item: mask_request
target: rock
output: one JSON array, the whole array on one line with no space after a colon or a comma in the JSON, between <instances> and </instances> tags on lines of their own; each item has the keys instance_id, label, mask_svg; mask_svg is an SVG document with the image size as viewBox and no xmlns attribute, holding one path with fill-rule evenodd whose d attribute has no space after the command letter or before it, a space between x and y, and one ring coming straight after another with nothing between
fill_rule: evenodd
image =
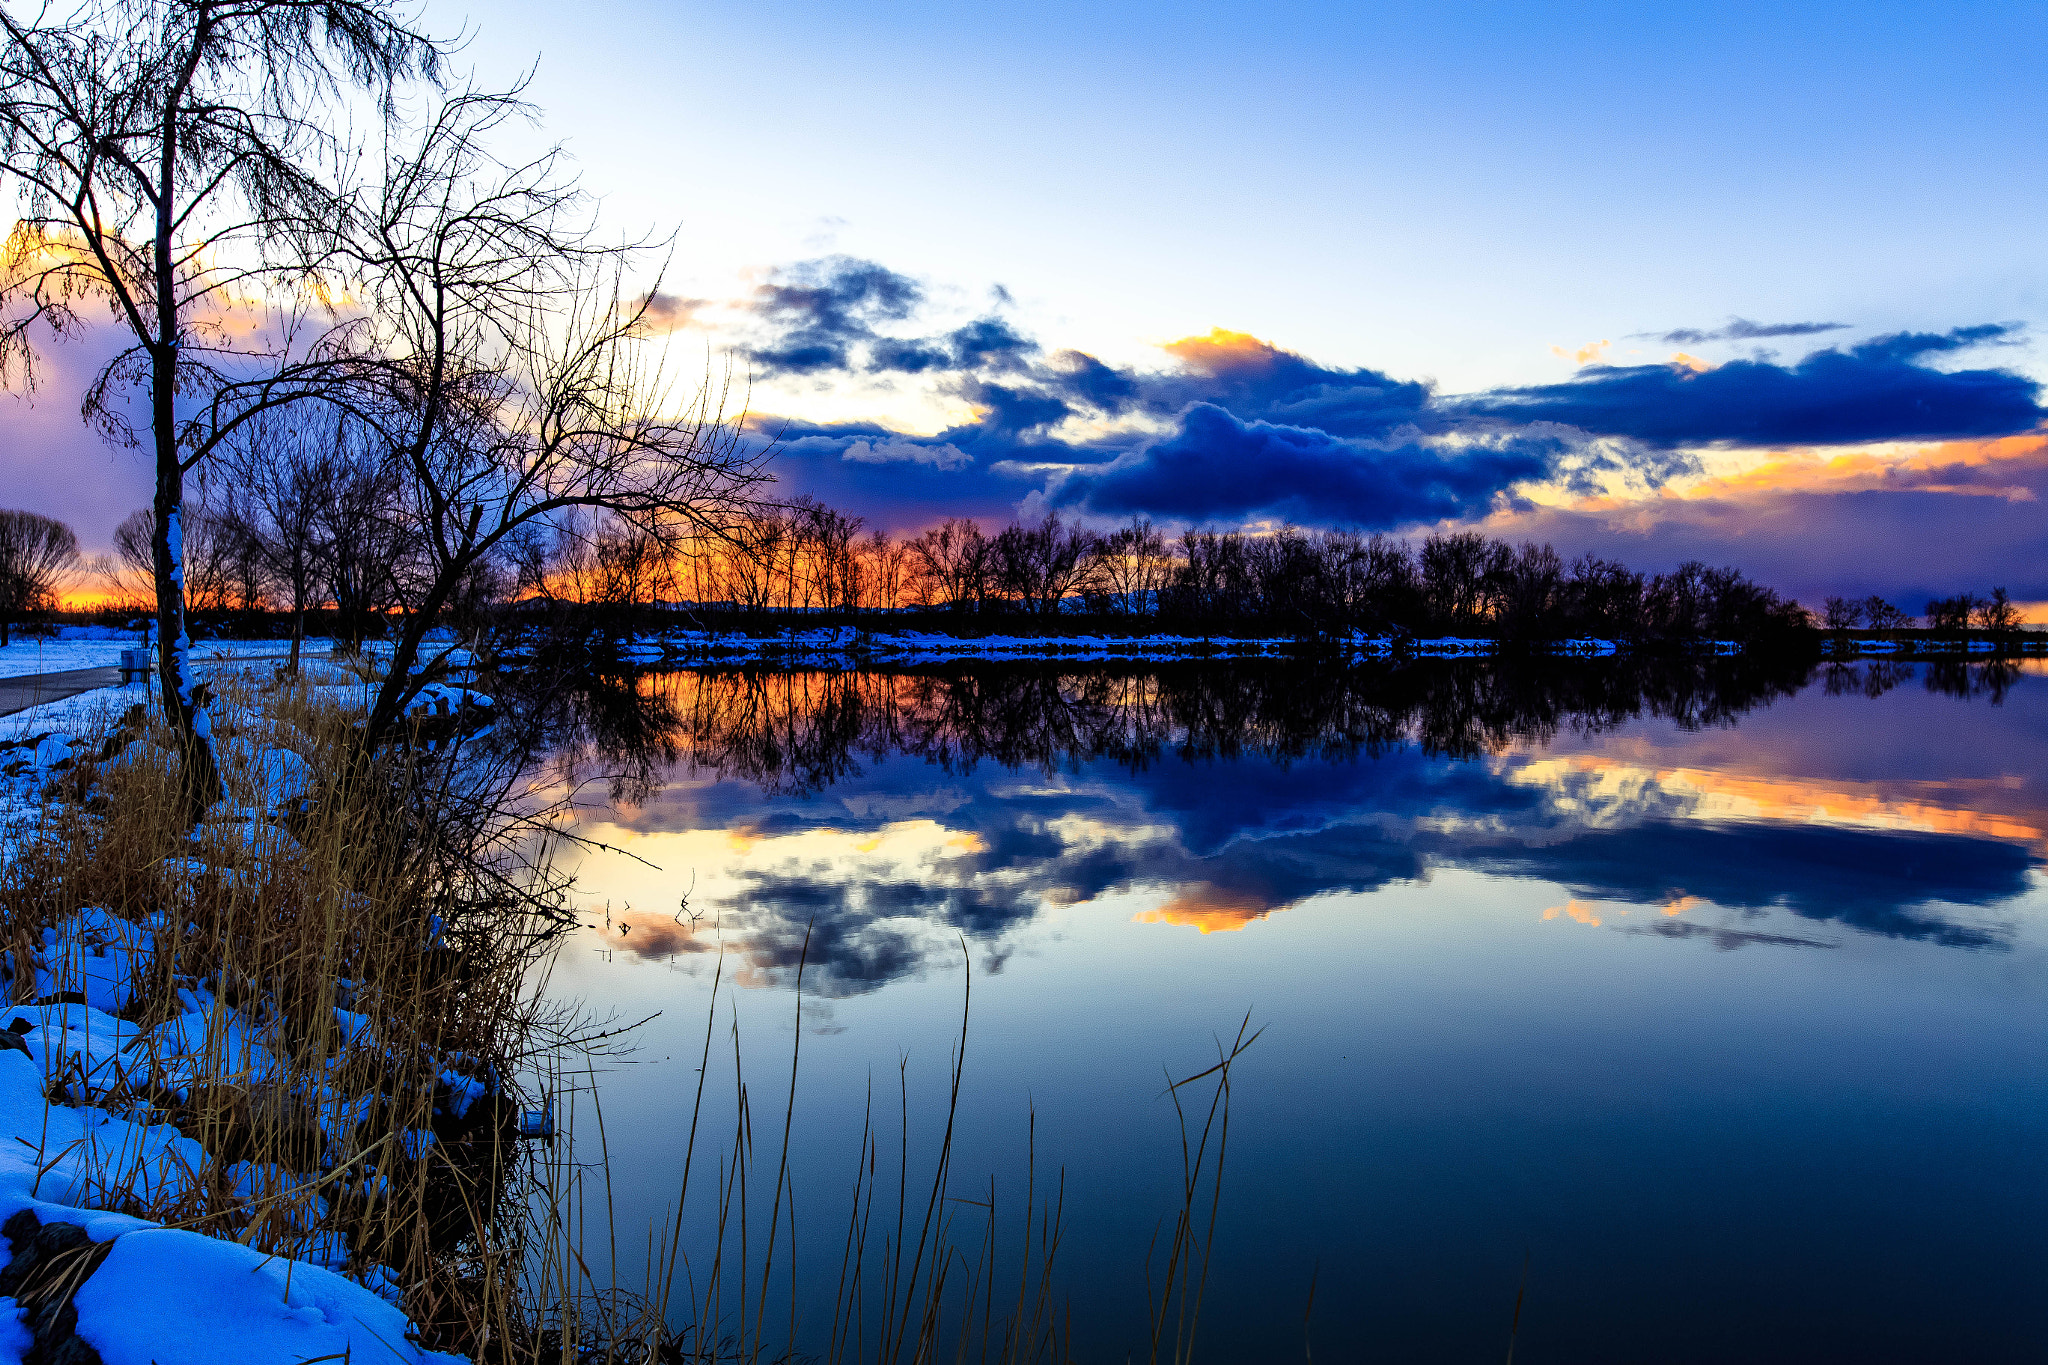
<instances>
[{"instance_id":1,"label":"rock","mask_svg":"<svg viewBox=\"0 0 2048 1365\"><path fill-rule=\"evenodd\" d=\"M22 1357L23 1365L102 1365L98 1351L77 1335L77 1313L72 1301L76 1293L110 1253L114 1242L93 1242L81 1227L60 1223L41 1224L32 1211L23 1208L0 1226L13 1256L0 1273L0 1295L14 1298L19 1306L20 1320L31 1333L34 1341Z\"/></svg>"}]
</instances>

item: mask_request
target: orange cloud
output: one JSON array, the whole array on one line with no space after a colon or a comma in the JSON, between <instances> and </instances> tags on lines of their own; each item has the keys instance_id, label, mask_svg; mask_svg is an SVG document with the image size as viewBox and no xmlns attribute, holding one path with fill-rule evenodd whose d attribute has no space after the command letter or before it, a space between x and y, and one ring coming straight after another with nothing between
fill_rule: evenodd
<instances>
[{"instance_id":1,"label":"orange cloud","mask_svg":"<svg viewBox=\"0 0 2048 1365\"><path fill-rule=\"evenodd\" d=\"M1713 819L1764 820L1965 835L2019 843L2048 858L2048 810L2040 806L2041 795L2016 775L1975 779L1824 781L1720 767L1656 766L1613 757L1584 755L1551 760L1561 781L1564 770L1607 777L1617 789L1644 784L1693 796L1695 817ZM1664 905L1665 913L1676 914L1699 903L1697 898L1682 895ZM1544 775L1539 765L1526 765L1521 771L1540 781Z\"/></svg>"},{"instance_id":2,"label":"orange cloud","mask_svg":"<svg viewBox=\"0 0 2048 1365\"><path fill-rule=\"evenodd\" d=\"M1611 341L1603 339L1572 350L1567 350L1561 346L1553 345L1549 348L1553 354L1581 366L1604 359L1604 352L1611 346Z\"/></svg>"},{"instance_id":3,"label":"orange cloud","mask_svg":"<svg viewBox=\"0 0 2048 1365\"><path fill-rule=\"evenodd\" d=\"M715 951L716 941L700 941L693 926L665 913L629 911L611 913L606 920L589 923L585 928L607 948L629 952L643 960L664 960L681 954Z\"/></svg>"},{"instance_id":4,"label":"orange cloud","mask_svg":"<svg viewBox=\"0 0 2048 1365\"><path fill-rule=\"evenodd\" d=\"M2003 497L2016 501L2034 501L2034 491L2024 483L1997 479L2003 465L2015 476L2038 473L2040 465L2048 459L2048 436L2028 435L1992 439L1942 442L1900 456L1865 449L1826 456L1810 451L1783 452L1748 470L1692 485L1684 496L1695 497L1774 491L1839 492L1897 489Z\"/></svg>"},{"instance_id":5,"label":"orange cloud","mask_svg":"<svg viewBox=\"0 0 2048 1365\"><path fill-rule=\"evenodd\" d=\"M1156 909L1140 912L1133 917L1134 922L1175 924L1196 927L1201 934L1239 931L1255 920L1263 919L1275 908L1254 892L1221 888L1209 883L1196 883L1185 887L1172 899Z\"/></svg>"},{"instance_id":6,"label":"orange cloud","mask_svg":"<svg viewBox=\"0 0 2048 1365\"><path fill-rule=\"evenodd\" d=\"M1542 918L1547 921L1557 919L1561 914L1579 923L1596 927L1602 924L1602 920L1590 905L1574 898L1567 901L1566 905L1549 907L1543 911Z\"/></svg>"},{"instance_id":7,"label":"orange cloud","mask_svg":"<svg viewBox=\"0 0 2048 1365\"><path fill-rule=\"evenodd\" d=\"M1251 335L1218 327L1203 335L1186 337L1166 343L1161 348L1198 372L1214 375L1226 370L1239 374L1269 368L1291 354Z\"/></svg>"}]
</instances>

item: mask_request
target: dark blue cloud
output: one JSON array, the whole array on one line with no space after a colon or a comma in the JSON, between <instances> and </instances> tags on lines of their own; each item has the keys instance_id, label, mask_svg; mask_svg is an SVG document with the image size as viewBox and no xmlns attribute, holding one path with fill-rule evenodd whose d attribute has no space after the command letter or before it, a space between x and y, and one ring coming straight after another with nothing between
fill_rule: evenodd
<instances>
[{"instance_id":1,"label":"dark blue cloud","mask_svg":"<svg viewBox=\"0 0 2048 1365\"><path fill-rule=\"evenodd\" d=\"M1565 447L1556 437L1515 435L1484 443L1437 447L1408 443L1385 449L1343 439L1323 430L1242 419L1213 403L1197 403L1183 414L1179 431L1169 438L1103 466L1069 472L1047 490L1052 504L1113 516L1137 512L1192 521L1274 516L1312 523L1344 522L1375 528L1483 514L1515 483L1546 477L1557 467Z\"/></svg>"},{"instance_id":2,"label":"dark blue cloud","mask_svg":"<svg viewBox=\"0 0 2048 1365\"><path fill-rule=\"evenodd\" d=\"M1141 403L1154 413L1173 414L1196 402L1216 404L1246 419L1313 428L1344 437L1377 437L1405 424L1429 420L1432 397L1430 386L1417 381L1401 381L1371 369L1342 370L1322 367L1302 356L1247 336L1218 330L1205 337L1188 338L1166 348L1183 366L1179 371L1141 377L1136 386Z\"/></svg>"},{"instance_id":3,"label":"dark blue cloud","mask_svg":"<svg viewBox=\"0 0 2048 1365\"><path fill-rule=\"evenodd\" d=\"M907 319L923 302L923 292L913 279L878 264L846 257L835 257L792 266L758 289L752 309L771 328L771 339L745 353L766 374L814 374L848 370L855 362L856 348L876 338L875 325Z\"/></svg>"},{"instance_id":4,"label":"dark blue cloud","mask_svg":"<svg viewBox=\"0 0 2048 1365\"><path fill-rule=\"evenodd\" d=\"M1332 368L1253 337L1221 330L1169 344L1166 370L1123 369L1076 350L1047 351L1002 316L983 316L946 331L917 327L926 294L916 281L871 261L839 256L789 267L760 289L752 306L759 329L749 356L769 375L915 377L974 409L973 419L933 436L906 436L864 423L788 430L779 465L788 483L899 531L949 513L1005 519L1034 491L1053 505L1110 517L1139 512L1178 522L1283 517L1309 523L1392 528L1519 507L1518 485L1545 480L1587 494L1620 482L1650 489L1697 467L1691 448L1710 444L1768 446L2001 436L2036 430L2044 417L2038 382L2006 369L1935 369L1934 363L1971 347L2010 342L2018 327L1992 324L1886 335L1782 364L1763 354L1702 371L1682 365L1591 366L1569 382L1452 397L1377 370ZM1734 341L1824 334L1847 325L1828 321L1761 323L1737 317L1718 329L1674 329L1667 340ZM1076 440L1074 420L1101 422L1095 434Z\"/></svg>"},{"instance_id":5,"label":"dark blue cloud","mask_svg":"<svg viewBox=\"0 0 2048 1365\"><path fill-rule=\"evenodd\" d=\"M1039 350L1036 342L1018 333L1006 320L992 316L977 319L941 335L904 337L884 333L880 328L910 320L925 303L925 292L915 280L874 262L841 256L797 264L782 271L757 290L751 307L764 335L744 353L766 375L874 374L925 374L1017 369Z\"/></svg>"},{"instance_id":6,"label":"dark blue cloud","mask_svg":"<svg viewBox=\"0 0 2048 1365\"><path fill-rule=\"evenodd\" d=\"M1826 348L1789 367L1762 360L1737 360L1702 372L1675 365L1590 367L1566 383L1495 391L1461 399L1454 407L1465 414L1522 422L1549 421L1665 447L1719 443L1754 446L1847 444L1870 441L2001 436L2032 431L2048 414L2037 402L2040 384L2008 369L1942 371L1916 363L1919 359L2005 338L2014 328L1983 324L1941 334L1903 333L1880 337L1846 351Z\"/></svg>"},{"instance_id":7,"label":"dark blue cloud","mask_svg":"<svg viewBox=\"0 0 2048 1365\"><path fill-rule=\"evenodd\" d=\"M1715 329L1679 328L1661 334L1661 340L1669 344L1690 345L1721 341L1763 339L1812 335L1847 329L1850 324L1838 322L1799 322L1775 324L1762 324L1735 316L1726 326Z\"/></svg>"},{"instance_id":8,"label":"dark blue cloud","mask_svg":"<svg viewBox=\"0 0 2048 1365\"><path fill-rule=\"evenodd\" d=\"M1500 845L1446 860L1556 882L1585 897L1655 903L1685 893L1730 909L1760 910L1780 906L1803 918L1840 923L1870 933L1972 948L2005 947L2009 936L2001 931L1955 921L1941 906L1992 906L2024 894L2035 861L2023 845L1988 838L1891 830L1873 830L1758 822L1721 824L1653 821L1628 829L1594 830L1545 846Z\"/></svg>"}]
</instances>

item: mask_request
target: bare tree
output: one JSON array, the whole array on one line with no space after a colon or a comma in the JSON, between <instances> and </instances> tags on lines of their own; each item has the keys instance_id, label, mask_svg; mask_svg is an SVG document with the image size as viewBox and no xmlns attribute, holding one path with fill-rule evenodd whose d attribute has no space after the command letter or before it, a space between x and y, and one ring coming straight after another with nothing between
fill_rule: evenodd
<instances>
[{"instance_id":1,"label":"bare tree","mask_svg":"<svg viewBox=\"0 0 2048 1365\"><path fill-rule=\"evenodd\" d=\"M196 812L219 791L211 738L190 665L184 584L185 476L254 414L323 393L349 356L333 332L306 332L276 314L250 327L234 316L247 296L314 298L344 206L335 185L348 153L330 129L346 125L344 103L364 92L388 110L394 85L412 74L434 75L443 51L400 20L392 0L82 0L69 9L23 21L0 9L0 174L21 204L0 280L0 367L32 384L37 329L68 335L83 327L76 305L88 299L107 305L128 343L88 391L87 414L110 438L150 448L156 477L152 566L162 640L162 701L186 748L185 786ZM127 391L145 392L147 417L139 434L125 417Z\"/></svg>"},{"instance_id":2,"label":"bare tree","mask_svg":"<svg viewBox=\"0 0 2048 1365\"><path fill-rule=\"evenodd\" d=\"M1870 629L1877 631L1889 631L1903 628L1911 623L1911 618L1899 608L1879 595L1875 594L1865 599L1862 605L1864 618Z\"/></svg>"},{"instance_id":3,"label":"bare tree","mask_svg":"<svg viewBox=\"0 0 2048 1365\"><path fill-rule=\"evenodd\" d=\"M1857 628L1863 624L1866 617L1866 603L1859 600L1846 599L1838 595L1831 595L1824 600L1822 616L1825 628L1834 631L1843 631Z\"/></svg>"},{"instance_id":4,"label":"bare tree","mask_svg":"<svg viewBox=\"0 0 2048 1365\"><path fill-rule=\"evenodd\" d=\"M517 166L500 162L485 145L502 123L527 112L515 95L464 92L434 106L411 147L391 146L366 230L348 244L368 314L362 349L389 467L402 482L396 512L420 560L389 672L365 724L363 743L374 747L441 660L418 669L423 639L473 570L531 528L583 508L657 535L685 526L725 533L747 489L762 478L761 457L722 416L722 395L707 386L676 411L645 325L650 289L625 287L636 251L595 241L584 201L553 152Z\"/></svg>"},{"instance_id":5,"label":"bare tree","mask_svg":"<svg viewBox=\"0 0 2048 1365\"><path fill-rule=\"evenodd\" d=\"M900 608L908 583L910 564L909 546L892 538L885 530L876 528L860 546L860 570L864 601L877 609L892 612Z\"/></svg>"},{"instance_id":6,"label":"bare tree","mask_svg":"<svg viewBox=\"0 0 2048 1365\"><path fill-rule=\"evenodd\" d=\"M958 611L976 607L988 593L991 565L990 544L977 524L965 518L949 518L939 526L929 529L910 544L928 600L945 604Z\"/></svg>"},{"instance_id":7,"label":"bare tree","mask_svg":"<svg viewBox=\"0 0 2048 1365\"><path fill-rule=\"evenodd\" d=\"M1994 587L1988 597L1976 605L1973 613L1974 623L1981 629L1990 632L2007 632L2017 629L2020 623L2020 613L2004 587Z\"/></svg>"},{"instance_id":8,"label":"bare tree","mask_svg":"<svg viewBox=\"0 0 2048 1365\"><path fill-rule=\"evenodd\" d=\"M23 510L0 510L0 648L9 644L11 624L32 612L49 609L59 586L80 557L76 534L61 521Z\"/></svg>"},{"instance_id":9,"label":"bare tree","mask_svg":"<svg viewBox=\"0 0 2048 1365\"><path fill-rule=\"evenodd\" d=\"M1131 522L1099 540L1096 549L1097 568L1112 610L1126 614L1143 614L1153 610L1158 591L1165 586L1172 567L1164 536L1148 518L1134 516Z\"/></svg>"},{"instance_id":10,"label":"bare tree","mask_svg":"<svg viewBox=\"0 0 2048 1365\"><path fill-rule=\"evenodd\" d=\"M288 422L269 414L244 428L224 451L223 462L243 491L237 505L239 538L280 594L293 622L288 672L298 674L307 614L327 577L333 547L327 536L328 512L339 491L338 472L347 464L343 453L360 433L360 424L338 409L303 415Z\"/></svg>"},{"instance_id":11,"label":"bare tree","mask_svg":"<svg viewBox=\"0 0 2048 1365\"><path fill-rule=\"evenodd\" d=\"M182 519L181 586L188 611L219 611L232 601L237 554L235 529L226 525L220 510L201 497L186 505ZM127 600L146 601L154 594L156 561L157 517L151 508L141 508L129 514L115 529L112 584Z\"/></svg>"},{"instance_id":12,"label":"bare tree","mask_svg":"<svg viewBox=\"0 0 2048 1365\"><path fill-rule=\"evenodd\" d=\"M152 545L154 534L154 514L148 507L131 512L119 524L112 535L113 552L101 561L101 573L124 607L142 607L154 597L154 559Z\"/></svg>"},{"instance_id":13,"label":"bare tree","mask_svg":"<svg viewBox=\"0 0 2048 1365\"><path fill-rule=\"evenodd\" d=\"M1056 513L1050 513L1036 526L1011 525L999 534L993 543L1003 590L1015 595L1025 612L1049 616L1058 613L1063 599L1084 587L1085 577L1095 565L1093 534L1067 523Z\"/></svg>"},{"instance_id":14,"label":"bare tree","mask_svg":"<svg viewBox=\"0 0 2048 1365\"><path fill-rule=\"evenodd\" d=\"M818 605L826 609L851 612L859 606L860 591L859 561L854 548L863 519L840 513L814 498L802 497L795 504L796 521L803 540L806 574L815 586Z\"/></svg>"},{"instance_id":15,"label":"bare tree","mask_svg":"<svg viewBox=\"0 0 2048 1365\"><path fill-rule=\"evenodd\" d=\"M318 511L318 535L327 549L324 561L328 597L334 602L340 635L350 649L358 649L374 623L381 624L383 610L398 601L407 532L396 506L400 490L398 472L385 456L380 435L335 446L327 494Z\"/></svg>"},{"instance_id":16,"label":"bare tree","mask_svg":"<svg viewBox=\"0 0 2048 1365\"><path fill-rule=\"evenodd\" d=\"M1952 597L1930 600L1927 605L1926 616L1929 628L1935 630L1967 630L1982 603L1974 595L1966 592Z\"/></svg>"}]
</instances>

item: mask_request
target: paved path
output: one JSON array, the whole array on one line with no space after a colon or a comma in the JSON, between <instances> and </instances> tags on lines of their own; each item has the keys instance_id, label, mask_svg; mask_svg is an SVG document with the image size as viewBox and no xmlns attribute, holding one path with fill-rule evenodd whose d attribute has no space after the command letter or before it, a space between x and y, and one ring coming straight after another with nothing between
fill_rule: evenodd
<instances>
[{"instance_id":1,"label":"paved path","mask_svg":"<svg viewBox=\"0 0 2048 1365\"><path fill-rule=\"evenodd\" d=\"M120 686L121 670L117 667L102 667L22 676L0 680L0 718L36 705L68 698L88 691Z\"/></svg>"},{"instance_id":2,"label":"paved path","mask_svg":"<svg viewBox=\"0 0 2048 1365\"><path fill-rule=\"evenodd\" d=\"M0 679L0 717L11 715L36 705L65 699L88 691L121 686L121 668L114 666L37 674ZM288 652L230 656L225 662L235 664L260 661L282 662L288 659ZM332 654L307 651L301 654L302 662L330 659ZM202 665L217 661L201 656L195 660ZM144 700L148 694L146 689L136 700ZM153 684L153 668L148 676Z\"/></svg>"}]
</instances>

